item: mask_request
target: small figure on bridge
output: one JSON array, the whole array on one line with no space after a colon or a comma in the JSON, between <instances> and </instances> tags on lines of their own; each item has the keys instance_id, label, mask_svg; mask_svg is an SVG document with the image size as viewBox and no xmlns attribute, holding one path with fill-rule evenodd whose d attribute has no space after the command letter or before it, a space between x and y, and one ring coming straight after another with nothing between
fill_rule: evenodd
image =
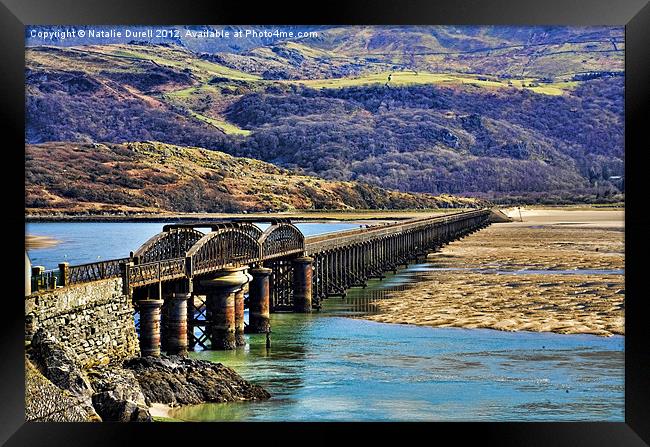
<instances>
[{"instance_id":1,"label":"small figure on bridge","mask_svg":"<svg viewBox=\"0 0 650 447\"><path fill-rule=\"evenodd\" d=\"M266 332L266 348L267 350L271 348L271 335L270 337L271 332L271 328L269 326Z\"/></svg>"}]
</instances>

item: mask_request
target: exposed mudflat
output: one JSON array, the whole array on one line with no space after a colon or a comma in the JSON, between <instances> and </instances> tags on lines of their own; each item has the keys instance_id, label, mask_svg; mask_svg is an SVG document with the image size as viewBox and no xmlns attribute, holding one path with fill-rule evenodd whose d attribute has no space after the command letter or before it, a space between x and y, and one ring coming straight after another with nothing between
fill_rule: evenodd
<instances>
[{"instance_id":1,"label":"exposed mudflat","mask_svg":"<svg viewBox=\"0 0 650 447\"><path fill-rule=\"evenodd\" d=\"M410 288L390 293L387 299L376 301L378 313L362 317L373 321L443 327L487 328L511 331L539 331L572 334L582 333L606 336L624 333L624 299L624 212L620 210L593 210L521 209L523 221L496 224L444 247L430 258L431 265ZM506 210L509 216L519 220L519 210Z\"/></svg>"}]
</instances>

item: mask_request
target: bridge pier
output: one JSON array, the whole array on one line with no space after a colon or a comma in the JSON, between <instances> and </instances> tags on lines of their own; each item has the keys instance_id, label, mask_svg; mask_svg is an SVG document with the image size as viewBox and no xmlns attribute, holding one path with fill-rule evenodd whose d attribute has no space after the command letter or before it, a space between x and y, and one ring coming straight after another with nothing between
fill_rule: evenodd
<instances>
[{"instance_id":1,"label":"bridge pier","mask_svg":"<svg viewBox=\"0 0 650 447\"><path fill-rule=\"evenodd\" d=\"M164 346L167 353L171 355L177 355L186 356L188 351L188 304L191 294L189 293L174 292L165 299L165 303L166 311L164 315L164 325L165 329L164 334Z\"/></svg>"},{"instance_id":2,"label":"bridge pier","mask_svg":"<svg viewBox=\"0 0 650 447\"><path fill-rule=\"evenodd\" d=\"M206 332L211 343L211 349L222 349L227 350L234 349L237 345L235 333L236 329L235 307L236 293L242 289L249 279L245 273L246 267L227 267L217 273L217 277L209 280L204 280L199 283L206 289L206 303L207 313Z\"/></svg>"},{"instance_id":3,"label":"bridge pier","mask_svg":"<svg viewBox=\"0 0 650 447\"><path fill-rule=\"evenodd\" d=\"M244 334L245 330L244 311L244 289L242 284L242 288L235 293L235 307L234 311L235 315L235 340L236 346L245 346L246 344ZM245 283L249 283L252 278L248 273L244 273L247 279Z\"/></svg>"},{"instance_id":4,"label":"bridge pier","mask_svg":"<svg viewBox=\"0 0 650 447\"><path fill-rule=\"evenodd\" d=\"M312 309L312 270L313 258L304 256L293 260L293 266L294 270L293 279L293 298L294 312L301 313L310 313Z\"/></svg>"},{"instance_id":5,"label":"bridge pier","mask_svg":"<svg viewBox=\"0 0 650 447\"><path fill-rule=\"evenodd\" d=\"M188 294L187 307L187 329L188 349L193 351L196 344L195 335L194 336L195 326L196 309L195 302L195 295L193 292Z\"/></svg>"},{"instance_id":6,"label":"bridge pier","mask_svg":"<svg viewBox=\"0 0 650 447\"><path fill-rule=\"evenodd\" d=\"M147 356L160 357L160 342L161 320L161 307L164 300L158 300L146 299L138 301L138 305L140 312L140 348L142 356Z\"/></svg>"},{"instance_id":7,"label":"bridge pier","mask_svg":"<svg viewBox=\"0 0 650 447\"><path fill-rule=\"evenodd\" d=\"M248 330L252 333L265 333L269 331L270 327L270 285L269 278L272 272L272 269L261 267L249 270L252 277L249 287L249 321Z\"/></svg>"}]
</instances>

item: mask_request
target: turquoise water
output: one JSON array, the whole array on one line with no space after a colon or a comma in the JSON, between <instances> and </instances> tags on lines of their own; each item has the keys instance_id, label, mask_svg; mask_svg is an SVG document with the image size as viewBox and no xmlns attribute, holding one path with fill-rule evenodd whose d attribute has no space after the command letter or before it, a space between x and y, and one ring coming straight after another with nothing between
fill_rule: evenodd
<instances>
[{"instance_id":1,"label":"turquoise water","mask_svg":"<svg viewBox=\"0 0 650 447\"><path fill-rule=\"evenodd\" d=\"M43 249L30 250L29 254L32 265L40 265L48 269L58 268L58 263L65 262L75 265L112 259L128 257L130 251L135 251L151 237L162 231L164 223L92 222L60 222L42 223L26 223L26 234L48 236L61 241L57 246ZM360 227L359 224L342 222L315 223L309 222L295 225L307 236ZM265 229L269 224L259 224L260 228ZM199 231L208 231L199 227Z\"/></svg>"},{"instance_id":2,"label":"turquoise water","mask_svg":"<svg viewBox=\"0 0 650 447\"><path fill-rule=\"evenodd\" d=\"M427 268L426 264L412 266L382 281L373 280L366 289L351 289L346 299L332 298L326 300L322 311L310 315L272 314L272 347L267 351L264 335L247 335L249 345L234 351L207 351L192 353L191 357L220 362L233 368L244 377L267 388L273 397L269 401L196 405L173 410L172 417L192 421L624 421L624 336L605 337L526 332L506 332L483 329L435 328L377 323L348 317L372 311L371 301L382 298L387 290L404 287L407 282L417 279L418 272Z\"/></svg>"}]
</instances>

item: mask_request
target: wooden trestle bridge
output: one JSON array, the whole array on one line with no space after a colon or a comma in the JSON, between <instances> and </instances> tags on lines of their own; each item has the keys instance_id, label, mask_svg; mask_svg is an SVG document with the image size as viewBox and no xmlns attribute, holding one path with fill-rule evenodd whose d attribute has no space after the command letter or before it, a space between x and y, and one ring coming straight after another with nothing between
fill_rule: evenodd
<instances>
[{"instance_id":1,"label":"wooden trestle bridge","mask_svg":"<svg viewBox=\"0 0 650 447\"><path fill-rule=\"evenodd\" d=\"M309 312L329 296L344 296L349 287L365 286L369 278L382 278L384 273L423 257L440 246L489 225L492 211L487 208L434 217L409 219L400 222L307 237L287 219L237 218L208 223L202 222L164 225L162 232L154 236L127 258L74 266L60 264L58 272L45 272L44 282L54 282L55 275L61 286L122 277L125 293L132 297L139 325L141 351L143 355L159 355L161 350L182 355L197 345L207 349L231 349L244 343L244 332L267 332L269 328L269 313L282 311ZM245 285L248 289L249 325L244 326ZM255 223L271 224L263 232ZM198 229L210 228L208 233Z\"/></svg>"}]
</instances>

